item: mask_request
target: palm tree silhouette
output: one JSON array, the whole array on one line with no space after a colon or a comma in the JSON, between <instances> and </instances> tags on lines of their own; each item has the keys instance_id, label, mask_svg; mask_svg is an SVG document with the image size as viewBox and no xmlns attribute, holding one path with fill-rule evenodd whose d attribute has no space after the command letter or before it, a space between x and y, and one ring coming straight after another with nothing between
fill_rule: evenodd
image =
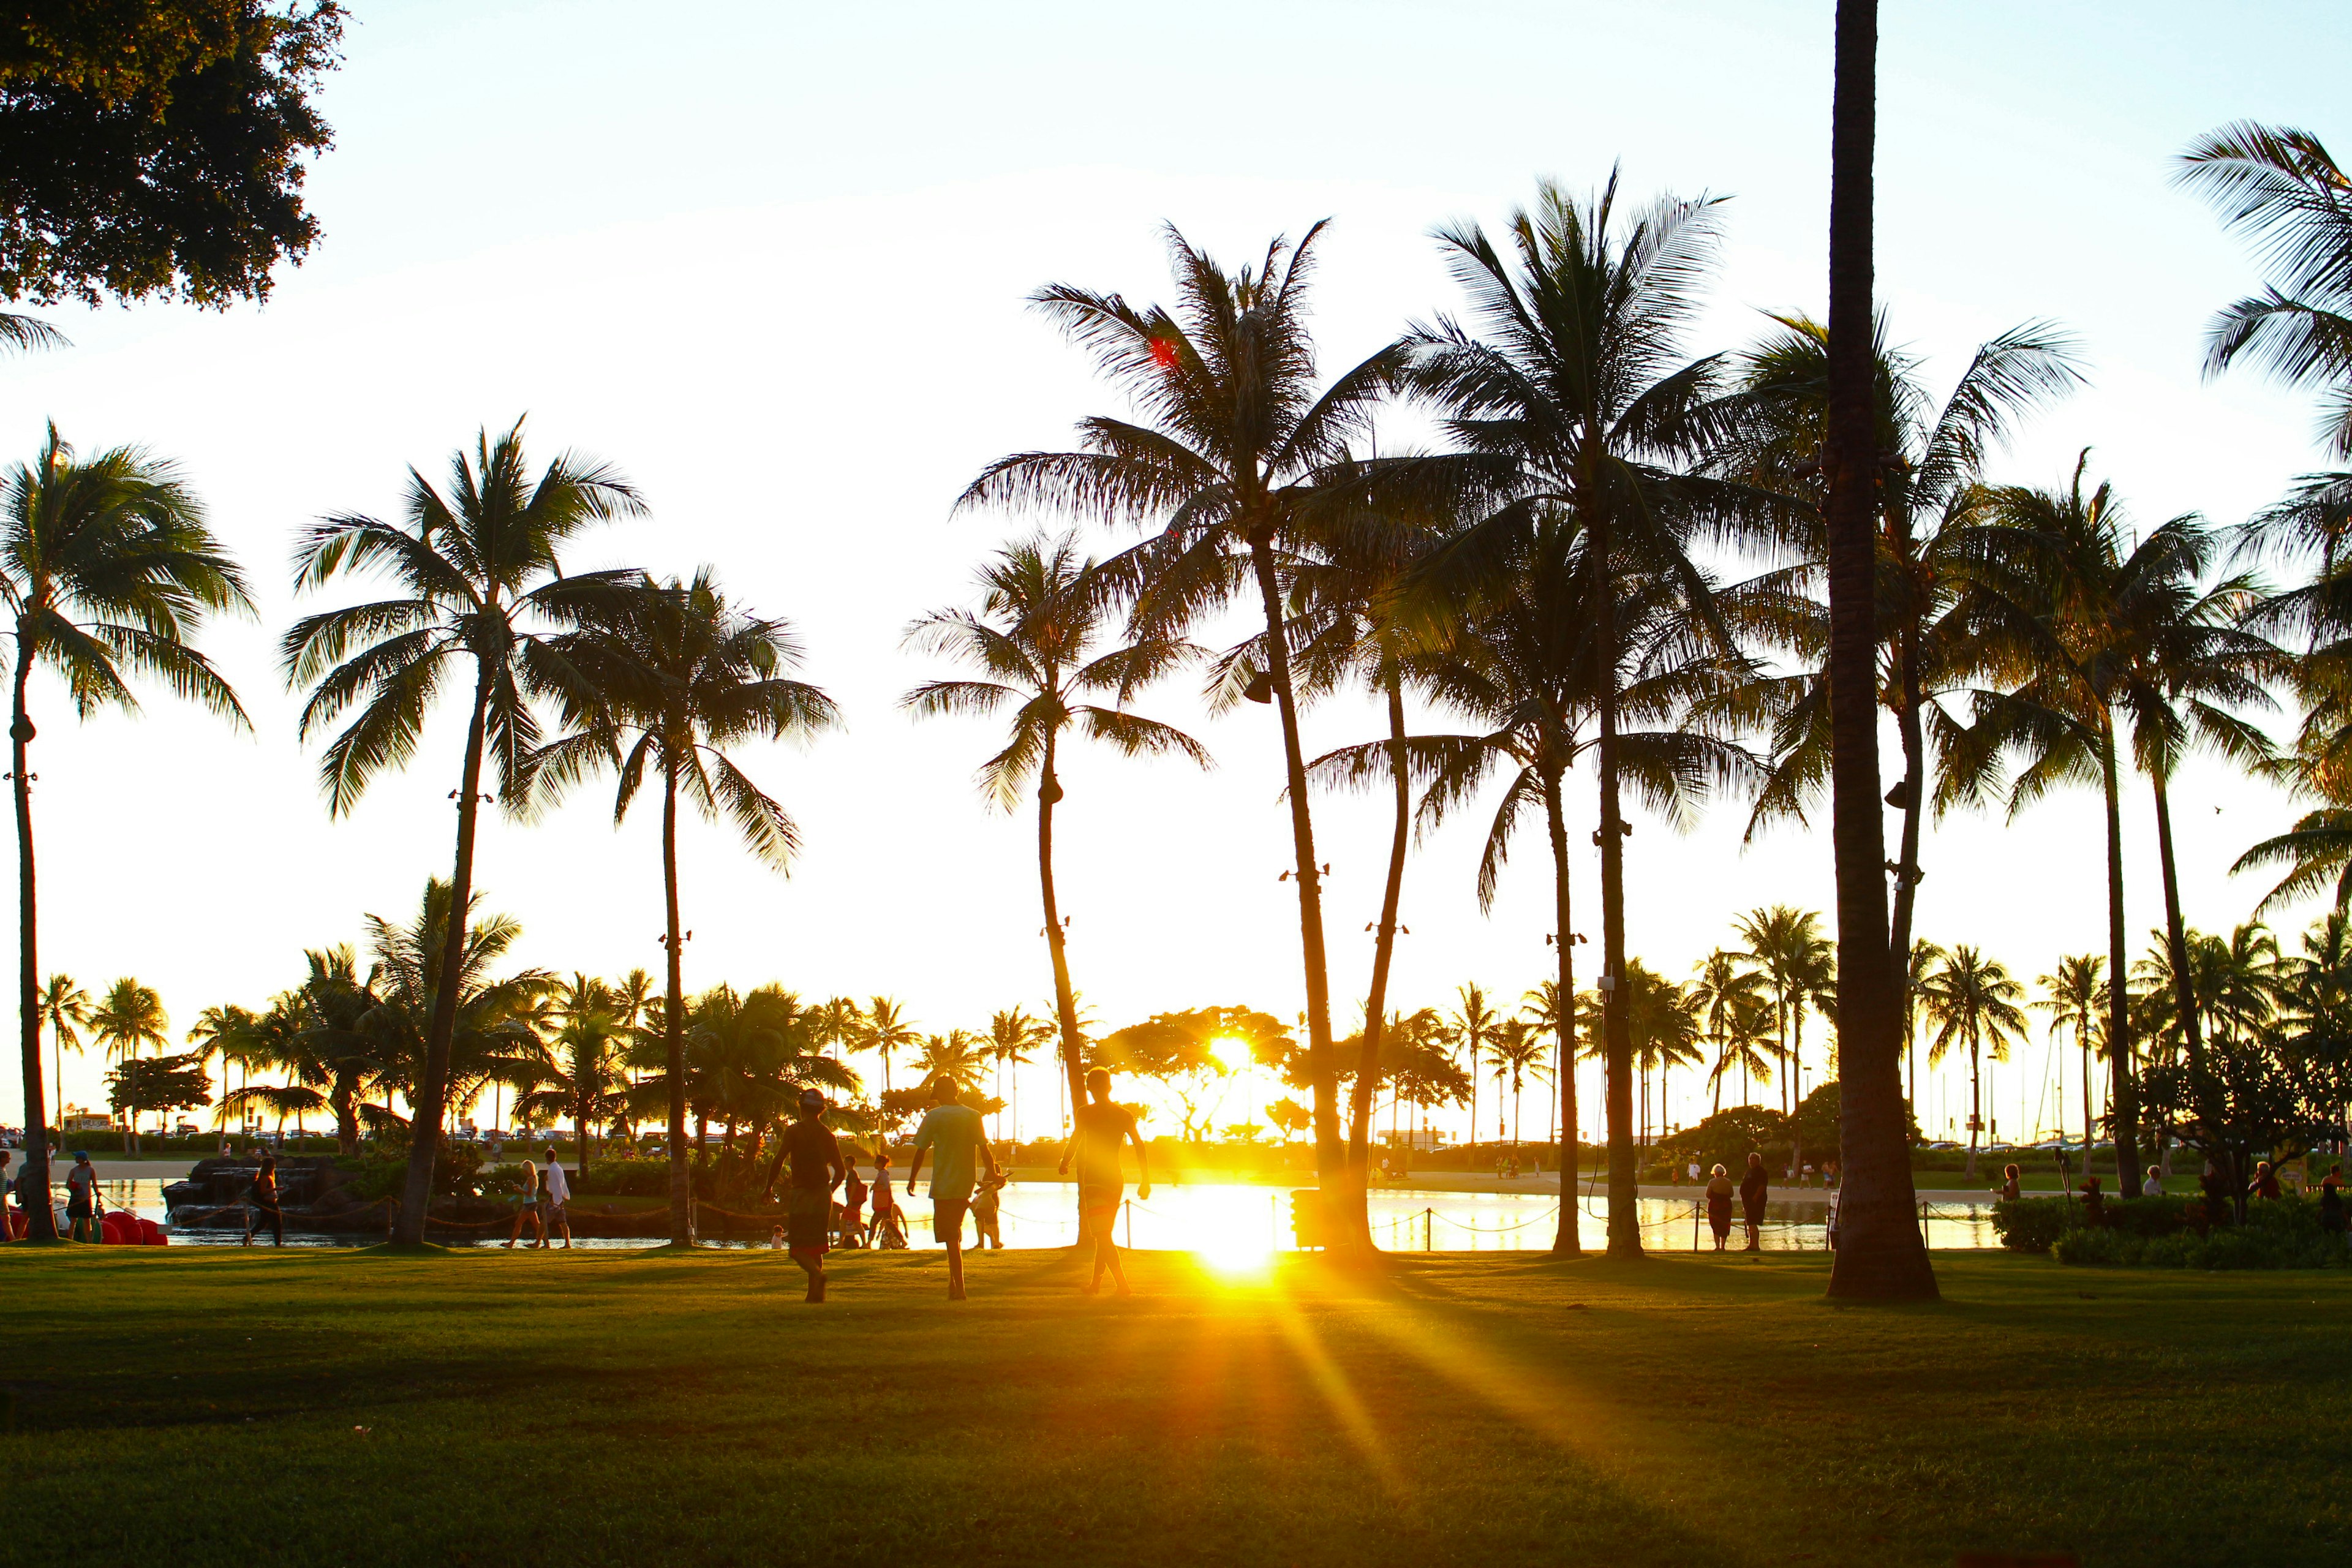
<instances>
[{"instance_id":1,"label":"palm tree silhouette","mask_svg":"<svg viewBox=\"0 0 2352 1568\"><path fill-rule=\"evenodd\" d=\"M1459 1005L1447 1023L1447 1031L1453 1044L1464 1052L1473 1089L1469 1144L1475 1145L1477 1106L1475 1089L1483 1049L1496 1036L1502 1021L1479 985L1474 983L1458 987ZM1497 1120L1499 1131L1500 1114L1498 1108Z\"/></svg>"},{"instance_id":2,"label":"palm tree silhouette","mask_svg":"<svg viewBox=\"0 0 2352 1568\"><path fill-rule=\"evenodd\" d=\"M1293 248L1277 237L1256 267L1228 272L1171 227L1167 237L1180 300L1176 309L1134 307L1121 297L1056 283L1032 298L1143 411L1145 423L1097 416L1081 422L1082 451L1017 453L989 465L959 503L1055 507L1159 531L1110 563L1133 594L1132 623L1139 638L1169 638L1201 616L1255 592L1266 633L1266 668L1250 695L1274 703L1281 724L1299 913L1318 1175L1325 1189L1341 1190L1348 1172L1338 1112L1321 884L1285 624L1286 562L1328 531L1334 509L1361 500L1358 486L1328 487L1402 360L1392 345L1320 388L1305 310L1318 223Z\"/></svg>"},{"instance_id":3,"label":"palm tree silhouette","mask_svg":"<svg viewBox=\"0 0 2352 1568\"><path fill-rule=\"evenodd\" d=\"M191 642L210 613L251 611L242 574L206 525L202 506L172 467L131 447L112 447L83 462L51 427L39 456L0 478L0 601L11 617L16 649L11 723L13 790L19 863L19 1036L26 1121L23 1177L37 1191L48 1182L50 1151L41 1124L47 1101L38 1050L41 1013L37 960L37 905L29 762L36 730L30 716L30 678L37 666L64 678L77 718L86 720L110 706L134 714L139 706L125 676L150 677L243 728L250 728L232 689ZM58 1239L49 1208L36 1203L27 1215L28 1240Z\"/></svg>"},{"instance_id":4,"label":"palm tree silhouette","mask_svg":"<svg viewBox=\"0 0 2352 1568\"><path fill-rule=\"evenodd\" d=\"M62 1110L64 1099L61 1059L63 1048L73 1048L79 1057L83 1052L79 1029L88 1026L91 999L68 974L52 973L37 993L36 1005L38 1026L47 1027L52 1040L54 1080L58 1089L60 1111L58 1126L62 1131ZM37 1126L46 1123L46 1118L37 1113L26 1119Z\"/></svg>"},{"instance_id":5,"label":"palm tree silhouette","mask_svg":"<svg viewBox=\"0 0 2352 1568\"><path fill-rule=\"evenodd\" d=\"M473 451L454 454L446 495L412 468L401 522L338 513L307 529L296 549L297 591L313 591L347 574L390 577L399 595L300 618L283 638L282 665L289 687L310 687L299 728L305 740L356 705L357 714L326 749L320 773L331 816L346 815L375 777L415 755L432 701L462 660L474 677L458 786L451 895L456 908L472 909L474 846L486 752L497 773L499 796L511 813L526 809L534 750L541 737L533 702L572 679L546 640L579 599L617 586L626 574L562 574L557 552L590 524L643 512L637 493L611 468L565 453L530 479L519 422L496 440L480 431ZM397 1246L421 1246L446 1108L466 922L450 921L435 974L449 977L453 989L433 1000L412 1092L411 1157L391 1236Z\"/></svg>"},{"instance_id":6,"label":"palm tree silhouette","mask_svg":"<svg viewBox=\"0 0 2352 1568\"><path fill-rule=\"evenodd\" d=\"M1714 1096L1712 1112L1720 1113L1723 1079L1736 1067L1745 1081L1757 1076L1770 1081L1770 1064L1757 1048L1758 1038L1769 1038L1774 1005L1769 995L1766 972L1743 966L1744 954L1718 948L1701 962L1688 993L1699 1025L1698 1037L1715 1044L1717 1057L1708 1072Z\"/></svg>"},{"instance_id":7,"label":"palm tree silhouette","mask_svg":"<svg viewBox=\"0 0 2352 1568\"><path fill-rule=\"evenodd\" d=\"M921 1037L906 1016L904 1005L890 997L877 995L869 1002L860 1037L862 1048L877 1052L881 1058L885 1094L890 1092L890 1067L895 1052L912 1047Z\"/></svg>"},{"instance_id":8,"label":"palm tree silhouette","mask_svg":"<svg viewBox=\"0 0 2352 1568\"><path fill-rule=\"evenodd\" d=\"M168 1043L169 1020L156 990L128 976L117 980L90 1011L89 1020L96 1040L111 1058L135 1058L142 1048L152 1048L160 1054ZM127 1112L125 1120L128 1152L139 1152L136 1112Z\"/></svg>"},{"instance_id":9,"label":"palm tree silhouette","mask_svg":"<svg viewBox=\"0 0 2352 1568\"><path fill-rule=\"evenodd\" d=\"M660 789L667 965L663 1027L673 1246L690 1246L692 1194L685 1147L686 1088L682 953L677 836L681 795L708 820L724 817L755 856L782 872L798 848L797 826L781 805L741 772L726 749L753 739L806 741L839 721L838 709L819 688L791 678L802 652L786 622L751 616L731 606L707 567L690 582L642 580L619 592L566 605L573 627L556 638L550 653L575 673L561 686L560 700L572 731L532 753L530 765L552 795L606 767L618 775L614 820L621 822L650 773Z\"/></svg>"},{"instance_id":10,"label":"palm tree silhouette","mask_svg":"<svg viewBox=\"0 0 2352 1568\"><path fill-rule=\"evenodd\" d=\"M1107 637L1118 578L1082 555L1074 534L1027 541L1000 552L980 573L981 608L936 611L917 620L906 634L910 645L971 667L986 679L929 680L908 694L903 704L919 716L995 713L1012 706L1012 734L1005 747L982 765L978 781L984 795L1004 810L1013 809L1032 777L1036 781L1039 874L1066 1078L1076 1105L1084 1102L1084 1071L1075 1000L1054 876L1054 812L1065 793L1055 766L1066 732L1108 744L1127 756L1181 755L1206 768L1209 755L1193 739L1171 726L1129 713L1125 706L1141 689L1198 655L1198 648L1176 637L1142 636L1122 643Z\"/></svg>"},{"instance_id":11,"label":"palm tree silhouette","mask_svg":"<svg viewBox=\"0 0 2352 1568\"><path fill-rule=\"evenodd\" d=\"M2052 1034L2064 1030L2072 1033L2082 1053L2082 1087L2084 1132L2083 1174L2089 1175L2089 1153L2095 1138L2092 1081L2092 1056L2099 1026L2096 1007L2104 984L2105 958L2097 953L2062 957L2053 973L2037 977L2046 994L2032 1005L2052 1014Z\"/></svg>"},{"instance_id":12,"label":"palm tree silhouette","mask_svg":"<svg viewBox=\"0 0 2352 1568\"><path fill-rule=\"evenodd\" d=\"M1054 1026L1031 1016L1018 1006L993 1014L989 1035L989 1054L997 1066L1001 1081L1007 1081L1011 1091L1008 1103L1013 1114L1014 1140L1018 1134L1018 1067L1026 1063L1034 1048L1053 1042L1056 1033ZM1003 1117L1000 1113L999 1135L1003 1136Z\"/></svg>"},{"instance_id":13,"label":"palm tree silhouette","mask_svg":"<svg viewBox=\"0 0 2352 1568\"><path fill-rule=\"evenodd\" d=\"M1624 974L1622 691L1640 662L1617 608L1632 582L1675 598L1684 641L1734 663L1741 658L1706 573L1693 552L1698 533L1772 523L1790 506L1786 499L1701 471L1741 401L1726 402L1717 361L1683 361L1678 346L1698 307L1697 289L1710 269L1717 232L1714 199L1658 201L1615 234L1616 179L1590 202L1576 204L1549 184L1510 222L1508 259L1476 225L1448 226L1438 235L1485 335L1445 322L1412 332L1407 384L1440 409L1461 453L1428 461L1463 496L1489 498L1492 507L1433 554L1424 577L1469 599L1476 584L1503 574L1511 547L1563 510L1581 533L1598 732L1604 994ZM1641 1251L1632 1128L1632 1047L1622 1006L1603 1009L1611 1164L1609 1250L1628 1257Z\"/></svg>"},{"instance_id":14,"label":"palm tree silhouette","mask_svg":"<svg viewBox=\"0 0 2352 1568\"><path fill-rule=\"evenodd\" d=\"M1977 949L1964 944L1956 946L1941 964L1923 979L1922 1005L1937 1028L1929 1047L1929 1062L1934 1066L1956 1045L1965 1045L1969 1055L1971 1096L1966 1176L1976 1178L1978 1143L1984 1128L1981 1090L1981 1058L1988 1053L1995 1062L2007 1061L2010 1044L2022 1041L2027 1027L2024 1014L2016 1005L2024 991L1999 962L1981 957Z\"/></svg>"}]
</instances>

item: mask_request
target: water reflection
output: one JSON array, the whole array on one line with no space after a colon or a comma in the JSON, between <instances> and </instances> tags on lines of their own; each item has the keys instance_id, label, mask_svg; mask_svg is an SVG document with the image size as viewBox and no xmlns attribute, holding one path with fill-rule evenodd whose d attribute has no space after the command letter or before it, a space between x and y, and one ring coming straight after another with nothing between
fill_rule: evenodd
<instances>
[{"instance_id":1,"label":"water reflection","mask_svg":"<svg viewBox=\"0 0 2352 1568\"><path fill-rule=\"evenodd\" d=\"M1137 1198L1130 1188L1115 1233L1121 1246L1198 1252L1221 1269L1245 1270L1294 1246L1290 1190L1236 1183L1155 1186L1150 1199ZM1369 1201L1374 1240L1386 1250L1549 1250L1556 1236L1559 1199L1554 1194L1526 1193L1440 1193L1408 1189L1374 1192ZM1066 1183L1015 1183L1003 1192L1000 1227L1009 1247L1064 1247L1076 1241L1076 1189ZM1643 1198L1637 1206L1645 1247L1655 1251L1709 1250L1713 1242L1693 1199ZM1927 1205L1926 1232L1932 1250L1997 1247L1989 1205L1939 1203ZM1818 1205L1770 1204L1760 1243L1765 1250L1824 1250L1827 1245L1824 1209ZM162 1222L166 1218L160 1180L117 1180L98 1184L107 1204ZM928 1198L902 1196L911 1245L919 1249L934 1248ZM1609 1206L1605 1196L1580 1199L1581 1239L1594 1248L1603 1238ZM173 1245L237 1245L239 1231L173 1230ZM378 1239L302 1236L289 1223L288 1246L362 1246ZM574 1246L598 1249L632 1249L654 1244L643 1238L582 1238ZM1736 1223L1730 1246L1743 1245ZM471 1243L493 1246L502 1236Z\"/></svg>"}]
</instances>

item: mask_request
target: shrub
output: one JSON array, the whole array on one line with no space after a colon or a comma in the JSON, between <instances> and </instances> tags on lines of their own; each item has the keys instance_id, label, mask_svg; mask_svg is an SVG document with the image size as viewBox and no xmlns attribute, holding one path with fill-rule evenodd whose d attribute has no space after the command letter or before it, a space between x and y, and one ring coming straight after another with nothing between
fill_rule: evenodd
<instances>
[{"instance_id":1,"label":"shrub","mask_svg":"<svg viewBox=\"0 0 2352 1568\"><path fill-rule=\"evenodd\" d=\"M1997 1202L1992 1210L1992 1223L2006 1249L2038 1253L2048 1252L2063 1231L2075 1226L2072 1200L2062 1198L2039 1198Z\"/></svg>"},{"instance_id":2,"label":"shrub","mask_svg":"<svg viewBox=\"0 0 2352 1568\"><path fill-rule=\"evenodd\" d=\"M668 1193L669 1169L667 1159L643 1159L631 1158L591 1162L576 1186L582 1194L651 1197L664 1196Z\"/></svg>"},{"instance_id":3,"label":"shrub","mask_svg":"<svg viewBox=\"0 0 2352 1568\"><path fill-rule=\"evenodd\" d=\"M482 1173L483 1152L477 1145L446 1141L435 1165L435 1196L468 1196L517 1190L516 1177L502 1173ZM344 1189L362 1203L397 1195L405 1184L408 1153L405 1144L375 1148L359 1156L338 1156L335 1164L345 1173Z\"/></svg>"},{"instance_id":4,"label":"shrub","mask_svg":"<svg viewBox=\"0 0 2352 1568\"><path fill-rule=\"evenodd\" d=\"M2095 1230L2069 1229L2057 1238L2051 1250L2061 1263L2076 1265L2212 1269L2322 1268L2352 1267L2352 1252L2343 1237L2320 1228L2315 1203L2293 1198L2252 1205L2245 1226L2217 1226L2201 1233L2184 1223L2168 1233L2121 1226ZM2137 1200L2137 1204L2154 1206L2158 1200ZM2181 1200L2184 1211L2193 1205Z\"/></svg>"}]
</instances>

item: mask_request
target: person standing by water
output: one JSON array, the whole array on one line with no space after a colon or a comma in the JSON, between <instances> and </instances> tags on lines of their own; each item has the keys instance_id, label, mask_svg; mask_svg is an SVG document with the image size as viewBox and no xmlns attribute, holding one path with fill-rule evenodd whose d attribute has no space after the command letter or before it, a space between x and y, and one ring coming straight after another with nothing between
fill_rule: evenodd
<instances>
[{"instance_id":1,"label":"person standing by water","mask_svg":"<svg viewBox=\"0 0 2352 1568\"><path fill-rule=\"evenodd\" d=\"M547 1163L541 1194L541 1247L548 1246L556 1226L562 1228L565 1250L572 1249L572 1237L569 1229L567 1206L570 1194L567 1174L553 1146L545 1149Z\"/></svg>"},{"instance_id":2,"label":"person standing by water","mask_svg":"<svg viewBox=\"0 0 2352 1568\"><path fill-rule=\"evenodd\" d=\"M86 1152L76 1151L66 1178L70 1239L78 1242L97 1240L100 1235L98 1218L100 1209L96 1191L96 1174Z\"/></svg>"},{"instance_id":3,"label":"person standing by water","mask_svg":"<svg viewBox=\"0 0 2352 1568\"><path fill-rule=\"evenodd\" d=\"M1720 1252L1726 1250L1731 1222L1731 1200L1736 1189L1722 1163L1713 1165L1706 1188L1706 1205L1708 1221L1714 1238L1714 1250Z\"/></svg>"},{"instance_id":4,"label":"person standing by water","mask_svg":"<svg viewBox=\"0 0 2352 1568\"><path fill-rule=\"evenodd\" d=\"M536 1246L544 1247L546 1233L541 1208L541 1182L535 1163L528 1158L522 1162L521 1194L509 1238L500 1246L510 1250L515 1245L526 1218L531 1219L537 1230Z\"/></svg>"},{"instance_id":5,"label":"person standing by water","mask_svg":"<svg viewBox=\"0 0 2352 1568\"><path fill-rule=\"evenodd\" d=\"M1738 1188L1743 1206L1747 1242L1745 1251L1760 1250L1760 1233L1769 1191L1769 1174L1761 1152L1751 1152L1748 1159L1748 1165Z\"/></svg>"},{"instance_id":6,"label":"person standing by water","mask_svg":"<svg viewBox=\"0 0 2352 1568\"><path fill-rule=\"evenodd\" d=\"M2003 1183L1999 1191L2000 1200L2008 1202L2018 1202L2021 1195L2021 1170L2016 1163L2009 1163L2003 1167Z\"/></svg>"},{"instance_id":7,"label":"person standing by water","mask_svg":"<svg viewBox=\"0 0 2352 1568\"><path fill-rule=\"evenodd\" d=\"M934 1237L948 1251L950 1300L966 1300L962 1263L962 1226L978 1177L978 1155L984 1160L988 1175L994 1176L998 1167L980 1113L956 1100L952 1080L937 1075L928 1087L929 1109L916 1133L907 1184L908 1194L912 1195L927 1153L934 1155L932 1191Z\"/></svg>"},{"instance_id":8,"label":"person standing by water","mask_svg":"<svg viewBox=\"0 0 2352 1568\"><path fill-rule=\"evenodd\" d=\"M283 1247L283 1222L273 1153L257 1144L254 1151L257 1167L248 1197L246 1231L242 1245L251 1246L257 1220L265 1217L271 1227L274 1246Z\"/></svg>"},{"instance_id":9,"label":"person standing by water","mask_svg":"<svg viewBox=\"0 0 2352 1568\"><path fill-rule=\"evenodd\" d=\"M1131 1113L1110 1100L1111 1075L1099 1067L1087 1072L1086 1083L1092 1100L1075 1110L1073 1134L1057 1169L1066 1174L1075 1162L1077 1171L1082 1245L1090 1237L1095 1247L1090 1279L1083 1289L1088 1294L1098 1293L1105 1270L1112 1274L1118 1297L1132 1294L1115 1246L1115 1226L1123 1192L1122 1152L1125 1143L1133 1142L1139 1157L1139 1197L1150 1198L1147 1148Z\"/></svg>"},{"instance_id":10,"label":"person standing by water","mask_svg":"<svg viewBox=\"0 0 2352 1568\"><path fill-rule=\"evenodd\" d=\"M829 1249L833 1215L833 1192L848 1174L835 1135L822 1121L826 1104L823 1093L813 1088L802 1090L796 1118L785 1134L792 1177L787 1218L789 1257L804 1271L807 1280L806 1302L824 1303L827 1280L823 1263Z\"/></svg>"},{"instance_id":11,"label":"person standing by water","mask_svg":"<svg viewBox=\"0 0 2352 1568\"><path fill-rule=\"evenodd\" d=\"M841 1194L839 1244L845 1248L855 1249L864 1246L866 1237L864 1212L868 1195L867 1186L858 1174L856 1164L859 1152L853 1148L844 1153L844 1182Z\"/></svg>"}]
</instances>

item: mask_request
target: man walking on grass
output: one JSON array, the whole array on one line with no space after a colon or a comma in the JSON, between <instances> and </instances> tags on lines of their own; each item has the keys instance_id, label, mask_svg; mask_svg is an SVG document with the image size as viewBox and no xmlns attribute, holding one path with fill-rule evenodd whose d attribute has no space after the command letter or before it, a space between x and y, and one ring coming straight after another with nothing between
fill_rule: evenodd
<instances>
[{"instance_id":1,"label":"man walking on grass","mask_svg":"<svg viewBox=\"0 0 2352 1568\"><path fill-rule=\"evenodd\" d=\"M906 1192L912 1196L927 1152L935 1155L932 1190L934 1237L947 1248L950 1300L965 1300L962 1267L962 1229L978 1176L978 1155L992 1178L999 1170L979 1112L955 1101L953 1081L939 1075L928 1086L929 1109L916 1133Z\"/></svg>"},{"instance_id":2,"label":"man walking on grass","mask_svg":"<svg viewBox=\"0 0 2352 1568\"><path fill-rule=\"evenodd\" d=\"M550 1143L545 1150L546 1160L541 1247L548 1247L557 1226L562 1228L564 1250L572 1250L572 1239L569 1227L567 1206L570 1194L567 1175L553 1145Z\"/></svg>"},{"instance_id":3,"label":"man walking on grass","mask_svg":"<svg viewBox=\"0 0 2352 1568\"><path fill-rule=\"evenodd\" d=\"M1148 1200L1151 1193L1148 1166L1148 1151L1131 1113L1110 1100L1111 1079L1108 1070L1097 1068L1087 1072L1086 1083L1092 1100L1076 1110L1074 1132L1058 1168L1064 1174L1076 1163L1082 1240L1091 1237L1095 1247L1092 1276L1083 1290L1097 1294L1105 1269L1112 1274L1118 1297L1131 1295L1114 1241L1116 1220L1123 1192L1122 1152L1124 1143L1132 1141L1139 1155L1139 1197Z\"/></svg>"},{"instance_id":4,"label":"man walking on grass","mask_svg":"<svg viewBox=\"0 0 2352 1568\"><path fill-rule=\"evenodd\" d=\"M848 1175L835 1139L822 1121L826 1100L814 1088L802 1090L796 1118L785 1134L785 1153L792 1166L786 1232L789 1254L808 1278L807 1302L824 1302L827 1277L822 1266L830 1246L834 1191Z\"/></svg>"}]
</instances>

